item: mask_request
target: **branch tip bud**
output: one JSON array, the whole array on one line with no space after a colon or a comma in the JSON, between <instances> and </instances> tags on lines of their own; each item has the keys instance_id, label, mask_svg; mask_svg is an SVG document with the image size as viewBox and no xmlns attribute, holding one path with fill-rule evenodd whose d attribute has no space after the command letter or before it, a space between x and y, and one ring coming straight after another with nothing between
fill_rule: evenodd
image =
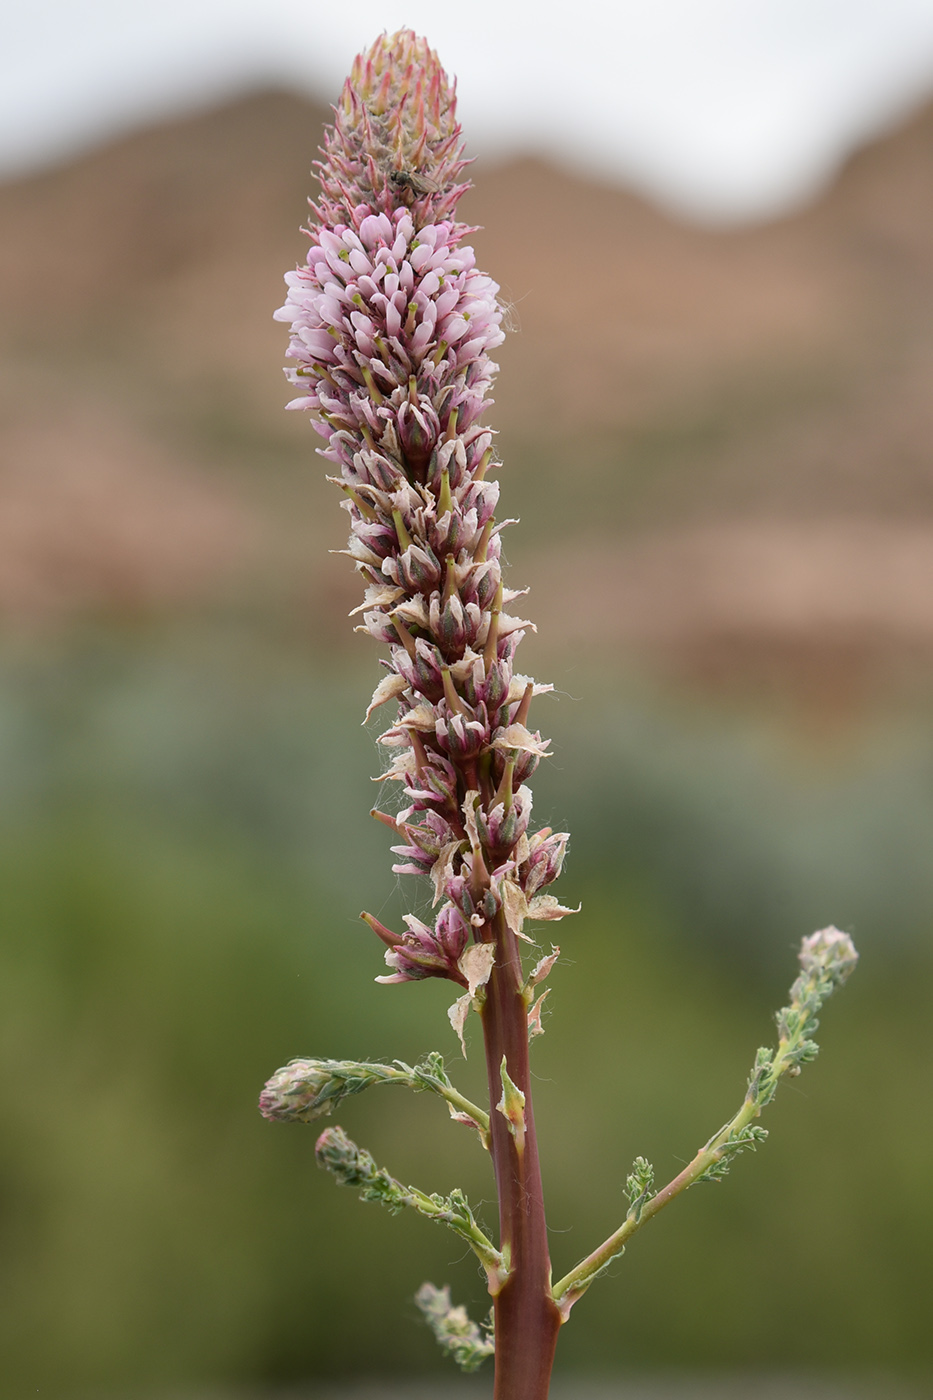
<instances>
[{"instance_id":1,"label":"branch tip bud","mask_svg":"<svg viewBox=\"0 0 933 1400\"><path fill-rule=\"evenodd\" d=\"M491 1318L482 1331L470 1320L464 1306L452 1306L449 1286L439 1289L425 1282L415 1296L415 1302L442 1349L447 1352L464 1372L474 1372L485 1359L494 1354L495 1348Z\"/></svg>"}]
</instances>

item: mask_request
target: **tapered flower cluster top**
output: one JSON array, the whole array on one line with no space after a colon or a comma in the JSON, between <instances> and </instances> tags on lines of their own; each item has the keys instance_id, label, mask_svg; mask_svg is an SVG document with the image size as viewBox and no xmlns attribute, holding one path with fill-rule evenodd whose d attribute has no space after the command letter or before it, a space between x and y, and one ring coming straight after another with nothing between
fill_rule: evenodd
<instances>
[{"instance_id":1,"label":"tapered flower cluster top","mask_svg":"<svg viewBox=\"0 0 933 1400\"><path fill-rule=\"evenodd\" d=\"M276 317L292 324L288 376L301 392L288 407L313 411L325 457L337 465L352 527L348 551L367 585L361 611L366 631L390 649L370 710L396 700L398 719L380 738L394 756L385 775L404 789L398 816L376 813L398 836L396 872L430 876L437 913L432 927L409 914L406 933L396 933L365 916L387 946L388 982L445 976L474 993L490 974L497 928L521 937L523 920L557 918L569 912L542 891L560 874L567 834L530 830L531 794L525 782L547 750L539 734L528 729L529 704L542 687L513 672L514 653L529 624L505 611L517 594L503 588L496 507L499 493L491 432L481 422L496 367L489 355L503 340L497 285L476 268L473 250L461 240L474 230L454 221L464 160L452 86L426 42L402 30L359 57L344 88L317 167L322 190L308 230L312 241L305 265L287 276L288 298Z\"/></svg>"}]
</instances>

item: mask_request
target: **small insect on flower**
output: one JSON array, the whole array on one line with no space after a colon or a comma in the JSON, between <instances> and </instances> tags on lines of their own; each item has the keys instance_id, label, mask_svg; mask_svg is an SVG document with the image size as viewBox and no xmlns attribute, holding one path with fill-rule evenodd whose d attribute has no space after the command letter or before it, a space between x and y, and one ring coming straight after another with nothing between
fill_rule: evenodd
<instances>
[{"instance_id":1,"label":"small insect on flower","mask_svg":"<svg viewBox=\"0 0 933 1400\"><path fill-rule=\"evenodd\" d=\"M437 182L429 177L407 169L393 169L388 172L388 179L398 192L409 192L415 196L420 196L439 193L441 188Z\"/></svg>"}]
</instances>

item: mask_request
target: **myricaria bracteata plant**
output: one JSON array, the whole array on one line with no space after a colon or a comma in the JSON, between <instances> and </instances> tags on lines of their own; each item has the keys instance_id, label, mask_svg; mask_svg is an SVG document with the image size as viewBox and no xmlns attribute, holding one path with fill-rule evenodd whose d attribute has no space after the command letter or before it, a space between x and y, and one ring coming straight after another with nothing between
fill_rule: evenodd
<instances>
[{"instance_id":1,"label":"myricaria bracteata plant","mask_svg":"<svg viewBox=\"0 0 933 1400\"><path fill-rule=\"evenodd\" d=\"M805 940L790 1006L779 1014L779 1048L759 1051L742 1107L670 1184L655 1192L653 1168L639 1157L628 1180L629 1210L620 1228L556 1284L552 1282L529 1074L529 1043L541 1030L541 983L554 968L558 948L523 966L526 922L558 920L572 912L546 891L561 872L568 836L531 825L532 797L527 781L549 748L530 724L531 701L549 688L515 671L515 652L529 624L507 611L518 594L504 587L501 568L493 438L482 421L496 367L489 355L503 339L497 285L479 271L456 212L465 164L452 87L427 42L401 30L356 59L317 165L321 190L310 225L311 246L305 265L287 276L288 300L276 316L292 325L289 377L301 392L288 407L311 410L351 521L348 553L364 579L363 628L387 649L386 670L366 713L393 702L398 713L380 739L393 755L382 778L399 786L400 811L373 813L395 835L396 873L427 877L434 896L433 922L406 915L404 932L390 929L368 913L361 916L384 944L389 984L441 977L457 986L449 1017L465 1049L464 1024L472 1009L482 1021L489 1092L488 1112L455 1090L436 1051L416 1065L309 1059L293 1061L269 1080L259 1104L267 1118L312 1122L349 1096L382 1082L436 1093L491 1153L499 1201L498 1243L486 1236L461 1191L430 1195L399 1182L335 1126L320 1135L316 1158L337 1180L395 1211L407 1207L448 1226L473 1248L487 1277L495 1324L482 1331L442 1290L425 1283L417 1301L441 1345L467 1370L495 1351L495 1400L540 1400L547 1395L557 1334L575 1302L639 1227L690 1184L723 1176L732 1158L767 1135L755 1121L780 1081L817 1052L811 1037L820 1004L856 965L849 936L830 928Z\"/></svg>"}]
</instances>

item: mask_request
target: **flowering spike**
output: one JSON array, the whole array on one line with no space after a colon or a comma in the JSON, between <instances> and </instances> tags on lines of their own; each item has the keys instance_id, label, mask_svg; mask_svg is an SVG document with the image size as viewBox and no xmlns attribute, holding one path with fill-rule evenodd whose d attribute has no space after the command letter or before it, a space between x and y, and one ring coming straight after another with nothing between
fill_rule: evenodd
<instances>
[{"instance_id":1,"label":"flowering spike","mask_svg":"<svg viewBox=\"0 0 933 1400\"><path fill-rule=\"evenodd\" d=\"M306 262L287 277L288 298L275 317L291 325L289 378L299 392L287 407L314 412L325 459L336 465L352 532L346 552L365 581L362 630L388 648L385 676L365 713L394 700L397 714L378 740L393 756L378 779L400 784L399 815L374 813L396 836L394 871L430 880L432 924L408 913L398 934L367 913L360 915L385 946L386 984L443 977L460 991L448 1014L465 1054L464 1026L471 1008L482 1019L491 1108L488 1115L454 1091L438 1055L418 1066L299 1060L277 1072L262 1091L261 1110L267 1117L308 1122L371 1083L403 1083L442 1095L455 1119L476 1129L492 1157L499 1195L500 1251L481 1232L462 1193L428 1196L395 1180L335 1126L318 1139L317 1160L339 1180L395 1211L407 1206L448 1225L474 1249L485 1270L497 1315L496 1395L514 1400L543 1400L559 1326L588 1285L622 1250L629 1236L689 1184L721 1178L733 1158L766 1136L755 1121L785 1075L795 1075L818 1051L812 1036L822 1002L852 972L857 956L848 936L831 927L805 938L789 1005L778 1012L778 1046L758 1051L742 1108L668 1185L655 1193L651 1165L639 1157L627 1182L630 1210L619 1229L553 1288L532 1109L528 1041L541 1034L545 995L534 992L558 959L556 947L525 975L520 948L525 920L557 921L573 911L542 891L558 878L567 846L567 833L530 829L532 798L526 781L550 749L528 726L531 698L548 689L513 671L516 649L532 623L504 611L520 593L504 587L500 532L513 521L495 522L499 486L486 475L493 462L492 431L482 424L497 367L490 356L504 338L497 285L479 271L456 212L465 164L453 86L425 41L401 29L357 58L324 138ZM418 1300L442 1344L470 1367L492 1348L444 1291L425 1286Z\"/></svg>"}]
</instances>

